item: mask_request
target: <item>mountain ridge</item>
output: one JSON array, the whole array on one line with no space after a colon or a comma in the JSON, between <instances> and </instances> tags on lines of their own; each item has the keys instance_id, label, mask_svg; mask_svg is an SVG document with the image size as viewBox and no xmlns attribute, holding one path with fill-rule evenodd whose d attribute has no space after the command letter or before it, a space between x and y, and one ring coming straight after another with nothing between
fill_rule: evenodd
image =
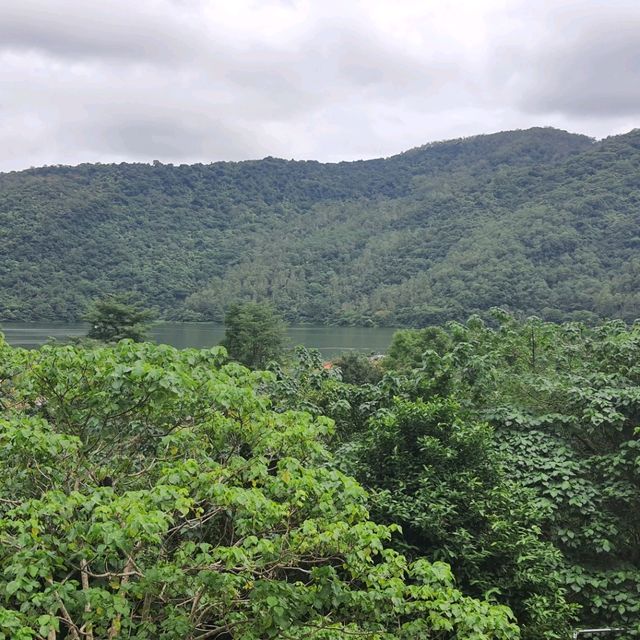
<instances>
[{"instance_id":1,"label":"mountain ridge","mask_svg":"<svg viewBox=\"0 0 640 640\"><path fill-rule=\"evenodd\" d=\"M633 289L637 280L629 239L640 235L635 203L639 200L640 130L594 142L593 138L550 128L532 128L427 144L387 158L336 163L274 159L183 165L128 163L45 167L0 174L0 236L4 249L0 264L0 319L76 319L90 298L110 292L135 291L143 304L156 307L161 317L177 319L220 319L233 300L271 300L290 321L363 324L419 325L459 318L497 306L554 319L613 315L632 321L639 309Z\"/></svg>"},{"instance_id":2,"label":"mountain ridge","mask_svg":"<svg viewBox=\"0 0 640 640\"><path fill-rule=\"evenodd\" d=\"M30 172L34 173L44 169L74 169L86 166L97 166L112 167L125 165L144 166L188 167L203 166L208 166L216 164L229 164L233 165L255 163L266 161L277 161L287 163L306 163L332 166L359 163L365 163L389 160L443 145L454 145L463 144L470 141L492 138L498 139L505 136L538 132L549 132L564 135L568 138L580 139L587 143L595 144L605 140L628 134L618 134L599 139L584 134L576 133L550 126L535 126L526 128L475 134L456 138L435 140L386 156L348 160L330 161L325 161L314 159L299 159L268 155L262 158L249 158L241 160L213 160L209 162L177 163L163 162L158 160L138 161L104 162L100 161L71 164L59 163L47 165L34 166L6 171L0 171L0 176Z\"/></svg>"}]
</instances>

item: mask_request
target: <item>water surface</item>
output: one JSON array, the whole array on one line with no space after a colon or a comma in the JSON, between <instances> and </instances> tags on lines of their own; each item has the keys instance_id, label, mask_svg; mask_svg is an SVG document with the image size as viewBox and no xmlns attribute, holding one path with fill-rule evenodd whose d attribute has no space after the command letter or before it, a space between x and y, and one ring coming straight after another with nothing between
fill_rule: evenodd
<instances>
[{"instance_id":1,"label":"water surface","mask_svg":"<svg viewBox=\"0 0 640 640\"><path fill-rule=\"evenodd\" d=\"M389 328L347 327L333 327L305 325L289 326L287 332L288 347L292 347L299 344L320 350L324 357L329 358L347 351L356 351L364 353L384 353L388 347L395 329ZM86 335L88 325L80 323L36 322L32 323L10 322L0 322L0 329L9 344L27 348L36 348L51 339L62 341L68 338ZM178 348L196 347L205 348L218 344L224 336L224 326L216 323L197 323L161 322L153 325L150 334L151 339L159 343L169 344Z\"/></svg>"}]
</instances>

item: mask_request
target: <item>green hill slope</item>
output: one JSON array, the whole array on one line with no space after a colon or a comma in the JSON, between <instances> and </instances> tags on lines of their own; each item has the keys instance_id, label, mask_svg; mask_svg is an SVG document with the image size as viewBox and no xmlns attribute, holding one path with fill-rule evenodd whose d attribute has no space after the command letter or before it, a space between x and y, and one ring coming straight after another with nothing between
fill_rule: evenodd
<instances>
[{"instance_id":1,"label":"green hill slope","mask_svg":"<svg viewBox=\"0 0 640 640\"><path fill-rule=\"evenodd\" d=\"M497 305L554 319L586 312L632 319L640 314L640 261L635 257L640 246L640 131L594 143L590 138L540 127L427 145L387 159L333 164L266 159L258 161L201 165L87 164L74 167L48 167L0 175L0 319L70 319L79 317L89 299L108 292L137 291L141 301L167 318L220 319L226 306L235 300L271 299L290 321L419 325L467 315Z\"/></svg>"}]
</instances>

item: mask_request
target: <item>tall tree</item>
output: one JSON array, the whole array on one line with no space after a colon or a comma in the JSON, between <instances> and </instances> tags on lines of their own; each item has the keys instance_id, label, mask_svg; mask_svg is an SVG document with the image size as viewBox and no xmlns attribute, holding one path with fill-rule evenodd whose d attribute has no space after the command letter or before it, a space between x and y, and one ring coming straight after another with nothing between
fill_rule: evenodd
<instances>
[{"instance_id":1,"label":"tall tree","mask_svg":"<svg viewBox=\"0 0 640 640\"><path fill-rule=\"evenodd\" d=\"M147 338L148 322L151 318L151 313L147 310L143 310L130 303L128 297L120 295L118 296L110 296L94 301L89 307L84 318L91 325L87 337L105 342L117 342L122 339L130 339L136 342L142 342Z\"/></svg>"},{"instance_id":2,"label":"tall tree","mask_svg":"<svg viewBox=\"0 0 640 640\"><path fill-rule=\"evenodd\" d=\"M281 317L268 304L250 303L232 305L225 316L225 337L222 343L231 358L253 369L262 369L271 361L281 360L283 354L285 334L285 325Z\"/></svg>"}]
</instances>

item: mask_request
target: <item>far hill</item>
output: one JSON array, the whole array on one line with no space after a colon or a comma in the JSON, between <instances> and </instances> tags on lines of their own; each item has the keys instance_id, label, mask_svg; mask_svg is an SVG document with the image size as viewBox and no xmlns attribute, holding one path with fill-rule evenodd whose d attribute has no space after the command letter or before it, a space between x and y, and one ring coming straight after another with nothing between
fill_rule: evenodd
<instances>
[{"instance_id":1,"label":"far hill","mask_svg":"<svg viewBox=\"0 0 640 640\"><path fill-rule=\"evenodd\" d=\"M553 319L610 316L633 320L640 312L640 130L599 141L549 128L535 128L430 144L386 159L330 164L275 159L202 165L93 164L47 167L0 175L0 320L78 319L90 299L108 292L136 291L140 302L170 319L219 319L232 301L270 299L290 322L423 325L484 312L494 306Z\"/></svg>"}]
</instances>

